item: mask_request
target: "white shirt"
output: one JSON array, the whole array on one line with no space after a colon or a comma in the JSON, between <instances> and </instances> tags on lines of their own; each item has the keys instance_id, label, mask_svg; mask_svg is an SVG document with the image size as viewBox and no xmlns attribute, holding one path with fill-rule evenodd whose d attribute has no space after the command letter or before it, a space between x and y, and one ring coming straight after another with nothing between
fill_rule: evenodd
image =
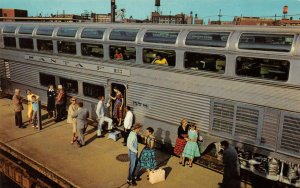
<instances>
[{"instance_id":1,"label":"white shirt","mask_svg":"<svg viewBox=\"0 0 300 188\"><path fill-rule=\"evenodd\" d=\"M96 114L98 118L99 119L103 117L104 117L104 108L103 101L99 100L98 105L97 103Z\"/></svg>"},{"instance_id":2,"label":"white shirt","mask_svg":"<svg viewBox=\"0 0 300 188\"><path fill-rule=\"evenodd\" d=\"M124 128L127 129L131 129L133 121L133 115L131 111L128 111L126 114L124 121Z\"/></svg>"}]
</instances>

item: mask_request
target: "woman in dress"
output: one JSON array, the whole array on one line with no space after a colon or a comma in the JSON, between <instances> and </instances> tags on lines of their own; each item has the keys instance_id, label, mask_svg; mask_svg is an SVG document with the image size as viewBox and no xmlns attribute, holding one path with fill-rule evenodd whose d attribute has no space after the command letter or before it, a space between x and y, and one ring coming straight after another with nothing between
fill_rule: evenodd
<instances>
[{"instance_id":1,"label":"woman in dress","mask_svg":"<svg viewBox=\"0 0 300 188\"><path fill-rule=\"evenodd\" d=\"M74 98L71 98L71 104L69 105L68 112L67 123L71 124L72 126L72 134L73 132L72 139L71 144L72 144L77 140L76 136L77 126L76 118L72 118L72 117L76 111L77 111L78 107L76 103L76 98L72 97Z\"/></svg>"},{"instance_id":2,"label":"woman in dress","mask_svg":"<svg viewBox=\"0 0 300 188\"><path fill-rule=\"evenodd\" d=\"M113 116L118 122L118 126L121 126L122 121L123 117L123 107L124 101L122 93L116 88L113 89L115 93L115 97L110 96L111 99L116 101L115 102L113 112Z\"/></svg>"},{"instance_id":3,"label":"woman in dress","mask_svg":"<svg viewBox=\"0 0 300 188\"><path fill-rule=\"evenodd\" d=\"M181 157L180 158L179 164L182 164L182 157L183 159L182 153L187 142L188 138L188 124L186 119L184 117L181 121L181 125L178 128L178 138L176 139L176 143L174 149L174 154Z\"/></svg>"},{"instance_id":4,"label":"woman in dress","mask_svg":"<svg viewBox=\"0 0 300 188\"><path fill-rule=\"evenodd\" d=\"M52 85L50 85L47 91L47 104L48 118L50 118L54 116L56 119L55 101L56 93L54 89L54 86Z\"/></svg>"},{"instance_id":5,"label":"woman in dress","mask_svg":"<svg viewBox=\"0 0 300 188\"><path fill-rule=\"evenodd\" d=\"M145 141L146 145L142 151L140 155L140 166L138 166L142 169L146 169L148 173L152 170L154 170L155 169L157 165L155 157L154 142L155 144L155 137L153 136L154 130L152 127L148 127L146 130Z\"/></svg>"},{"instance_id":6,"label":"woman in dress","mask_svg":"<svg viewBox=\"0 0 300 188\"><path fill-rule=\"evenodd\" d=\"M28 100L27 109L27 116L29 120L29 124L32 124L33 122L33 118L32 120L33 114L32 100L32 96L34 95L29 88L27 91L26 89L27 97L27 102ZM36 100L38 100L39 96L35 95L36 96Z\"/></svg>"},{"instance_id":7,"label":"woman in dress","mask_svg":"<svg viewBox=\"0 0 300 188\"><path fill-rule=\"evenodd\" d=\"M196 129L195 123L190 126L190 130L188 132L188 141L186 145L182 154L182 163L184 167L185 165L185 157L189 158L189 167L192 167L192 165L194 157L200 157L200 152L199 147L197 143L198 137L198 131Z\"/></svg>"}]
</instances>

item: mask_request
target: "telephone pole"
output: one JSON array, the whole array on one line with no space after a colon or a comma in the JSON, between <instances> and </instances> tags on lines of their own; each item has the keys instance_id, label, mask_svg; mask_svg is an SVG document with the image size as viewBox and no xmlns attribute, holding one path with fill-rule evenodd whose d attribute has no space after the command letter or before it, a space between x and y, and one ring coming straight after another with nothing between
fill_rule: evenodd
<instances>
[{"instance_id":1,"label":"telephone pole","mask_svg":"<svg viewBox=\"0 0 300 188\"><path fill-rule=\"evenodd\" d=\"M111 22L114 23L115 21L115 11L116 7L115 0L111 0Z\"/></svg>"},{"instance_id":2,"label":"telephone pole","mask_svg":"<svg viewBox=\"0 0 300 188\"><path fill-rule=\"evenodd\" d=\"M218 13L219 21L219 25L221 25L221 20L222 14L221 13L221 9L219 9L219 15Z\"/></svg>"}]
</instances>

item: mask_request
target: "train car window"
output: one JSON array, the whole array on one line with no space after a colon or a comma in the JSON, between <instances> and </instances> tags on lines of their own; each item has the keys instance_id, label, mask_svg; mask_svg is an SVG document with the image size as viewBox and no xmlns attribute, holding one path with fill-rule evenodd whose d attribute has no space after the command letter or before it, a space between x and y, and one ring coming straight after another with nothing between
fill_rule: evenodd
<instances>
[{"instance_id":1,"label":"train car window","mask_svg":"<svg viewBox=\"0 0 300 188\"><path fill-rule=\"evenodd\" d=\"M50 85L55 85L55 76L47 74L41 73L39 73L40 83L42 86L48 87Z\"/></svg>"},{"instance_id":2,"label":"train car window","mask_svg":"<svg viewBox=\"0 0 300 188\"><path fill-rule=\"evenodd\" d=\"M53 31L55 27L53 26L39 26L36 34L38 35L47 36L52 36Z\"/></svg>"},{"instance_id":3,"label":"train car window","mask_svg":"<svg viewBox=\"0 0 300 188\"><path fill-rule=\"evenodd\" d=\"M49 52L53 52L53 41L51 40L45 40L37 39L37 46L39 51Z\"/></svg>"},{"instance_id":4,"label":"train car window","mask_svg":"<svg viewBox=\"0 0 300 188\"><path fill-rule=\"evenodd\" d=\"M18 26L8 25L4 27L3 32L4 33L15 33L15 31L17 27Z\"/></svg>"},{"instance_id":5,"label":"train car window","mask_svg":"<svg viewBox=\"0 0 300 188\"><path fill-rule=\"evenodd\" d=\"M150 30L145 33L143 41L146 42L157 43L174 44L176 43L177 37L179 33L179 31L162 31Z\"/></svg>"},{"instance_id":6,"label":"train car window","mask_svg":"<svg viewBox=\"0 0 300 188\"><path fill-rule=\"evenodd\" d=\"M20 48L25 49L29 49L33 50L33 39L27 38L19 38L19 40Z\"/></svg>"},{"instance_id":7,"label":"train car window","mask_svg":"<svg viewBox=\"0 0 300 188\"><path fill-rule=\"evenodd\" d=\"M100 96L105 96L105 90L104 86L97 85L83 82L83 92L84 96L94 98L96 98L96 99Z\"/></svg>"},{"instance_id":8,"label":"train car window","mask_svg":"<svg viewBox=\"0 0 300 188\"><path fill-rule=\"evenodd\" d=\"M35 27L36 26L21 26L18 32L20 34L27 34L31 35Z\"/></svg>"},{"instance_id":9,"label":"train car window","mask_svg":"<svg viewBox=\"0 0 300 188\"><path fill-rule=\"evenodd\" d=\"M135 62L136 58L136 49L134 47L120 46L110 46L110 58L116 60L123 60L131 62Z\"/></svg>"},{"instance_id":10,"label":"train car window","mask_svg":"<svg viewBox=\"0 0 300 188\"><path fill-rule=\"evenodd\" d=\"M186 45L195 46L216 47L226 47L228 38L230 34L229 32L209 32L191 31L193 32L189 32L185 42Z\"/></svg>"},{"instance_id":11,"label":"train car window","mask_svg":"<svg viewBox=\"0 0 300 188\"><path fill-rule=\"evenodd\" d=\"M112 40L130 41L135 41L136 39L137 34L139 30L137 29L113 29L110 34L109 39Z\"/></svg>"},{"instance_id":12,"label":"train car window","mask_svg":"<svg viewBox=\"0 0 300 188\"><path fill-rule=\"evenodd\" d=\"M63 87L67 93L71 93L76 94L78 93L78 82L75 80L73 80L59 77L61 78L59 78L60 82L60 83Z\"/></svg>"},{"instance_id":13,"label":"train car window","mask_svg":"<svg viewBox=\"0 0 300 188\"><path fill-rule=\"evenodd\" d=\"M268 59L264 58L242 57L237 57L236 62L236 74L240 76L254 77L257 78L274 80L281 81L287 81L288 79L290 63L286 60Z\"/></svg>"},{"instance_id":14,"label":"train car window","mask_svg":"<svg viewBox=\"0 0 300 188\"><path fill-rule=\"evenodd\" d=\"M99 39L102 39L103 37L103 35L105 31L105 29L95 28L86 28L82 31L81 36L81 38Z\"/></svg>"},{"instance_id":15,"label":"train car window","mask_svg":"<svg viewBox=\"0 0 300 188\"><path fill-rule=\"evenodd\" d=\"M192 52L186 52L185 54L184 65L186 69L197 70L214 72L218 73L223 74L225 73L226 61L226 56L222 55L214 54L196 53Z\"/></svg>"},{"instance_id":16,"label":"train car window","mask_svg":"<svg viewBox=\"0 0 300 188\"><path fill-rule=\"evenodd\" d=\"M72 54L76 54L76 46L75 42L61 41L59 41L57 42L58 46L58 51L59 53Z\"/></svg>"},{"instance_id":17,"label":"train car window","mask_svg":"<svg viewBox=\"0 0 300 188\"><path fill-rule=\"evenodd\" d=\"M83 56L89 56L94 57L103 58L103 45L101 44L96 44L82 43L81 46L81 52Z\"/></svg>"},{"instance_id":18,"label":"train car window","mask_svg":"<svg viewBox=\"0 0 300 188\"><path fill-rule=\"evenodd\" d=\"M239 44L238 45L239 49L256 50L267 51L286 52L290 52L294 37L293 35L288 35L268 34L260 34L244 33L246 34L242 34L239 40Z\"/></svg>"},{"instance_id":19,"label":"train car window","mask_svg":"<svg viewBox=\"0 0 300 188\"><path fill-rule=\"evenodd\" d=\"M143 62L146 64L166 65L171 66L175 66L176 58L176 54L174 50L170 50L154 49L149 49L145 48L144 50L143 48Z\"/></svg>"},{"instance_id":20,"label":"train car window","mask_svg":"<svg viewBox=\"0 0 300 188\"><path fill-rule=\"evenodd\" d=\"M5 47L9 47L16 48L16 38L14 37L4 37L4 45Z\"/></svg>"},{"instance_id":21,"label":"train car window","mask_svg":"<svg viewBox=\"0 0 300 188\"><path fill-rule=\"evenodd\" d=\"M66 37L75 37L76 33L78 29L78 27L61 27L58 29L57 36Z\"/></svg>"}]
</instances>

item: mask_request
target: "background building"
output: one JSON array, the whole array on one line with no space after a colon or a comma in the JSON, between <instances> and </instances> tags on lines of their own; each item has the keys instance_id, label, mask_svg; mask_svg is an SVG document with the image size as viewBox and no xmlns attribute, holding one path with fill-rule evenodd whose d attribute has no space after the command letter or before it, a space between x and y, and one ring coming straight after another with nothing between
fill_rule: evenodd
<instances>
[{"instance_id":1,"label":"background building","mask_svg":"<svg viewBox=\"0 0 300 188\"><path fill-rule=\"evenodd\" d=\"M14 21L16 20L11 18L15 17L27 17L28 15L28 14L27 10L13 9L0 9L0 21ZM6 17L8 18L5 18Z\"/></svg>"}]
</instances>

